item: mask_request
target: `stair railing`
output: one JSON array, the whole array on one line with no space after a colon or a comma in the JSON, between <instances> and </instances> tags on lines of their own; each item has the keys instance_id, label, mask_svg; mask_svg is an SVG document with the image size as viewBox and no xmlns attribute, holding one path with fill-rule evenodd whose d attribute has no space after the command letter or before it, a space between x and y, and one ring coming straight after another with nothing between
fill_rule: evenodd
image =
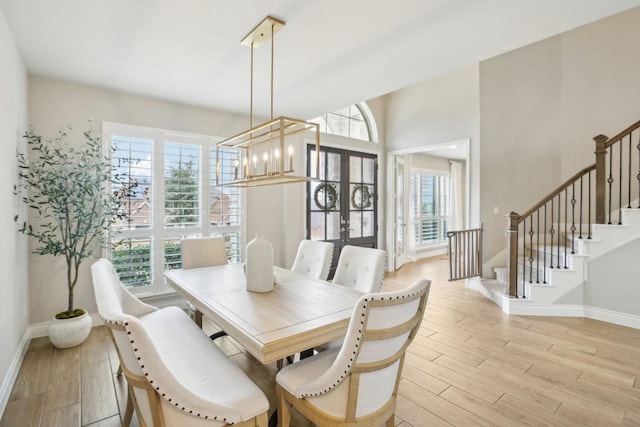
<instances>
[{"instance_id":1,"label":"stair railing","mask_svg":"<svg viewBox=\"0 0 640 427\"><path fill-rule=\"evenodd\" d=\"M591 239L591 224L612 224L612 217L617 213L617 225L622 223L621 208L630 208L636 196L640 207L640 120L612 138L601 135L594 137L596 163L583 169L521 215L513 212L509 215L507 230L507 285L509 297L526 298L526 283L547 283L547 269L568 269L569 255L576 252L576 239Z\"/></svg>"},{"instance_id":2,"label":"stair railing","mask_svg":"<svg viewBox=\"0 0 640 427\"><path fill-rule=\"evenodd\" d=\"M631 208L635 198L637 197L637 208L640 208L640 120L608 140L605 135L599 135L594 138L596 142L596 223L606 224L613 224L613 215L617 212L617 224L622 224L621 208Z\"/></svg>"}]
</instances>

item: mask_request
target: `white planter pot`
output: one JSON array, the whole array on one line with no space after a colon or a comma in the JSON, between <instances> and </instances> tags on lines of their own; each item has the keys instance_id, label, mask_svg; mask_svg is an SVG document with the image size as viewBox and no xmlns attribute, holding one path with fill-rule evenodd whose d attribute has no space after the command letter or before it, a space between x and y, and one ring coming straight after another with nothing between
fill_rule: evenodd
<instances>
[{"instance_id":1,"label":"white planter pot","mask_svg":"<svg viewBox=\"0 0 640 427\"><path fill-rule=\"evenodd\" d=\"M48 330L49 338L55 347L60 348L66 348L76 346L83 343L90 333L92 325L92 320L86 311L82 316L66 319L58 319L54 318L50 324Z\"/></svg>"}]
</instances>

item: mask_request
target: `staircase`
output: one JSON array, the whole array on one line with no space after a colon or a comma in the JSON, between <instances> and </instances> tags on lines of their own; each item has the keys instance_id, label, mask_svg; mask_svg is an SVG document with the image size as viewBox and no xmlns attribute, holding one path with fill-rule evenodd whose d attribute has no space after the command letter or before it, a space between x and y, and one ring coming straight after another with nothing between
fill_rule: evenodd
<instances>
[{"instance_id":1,"label":"staircase","mask_svg":"<svg viewBox=\"0 0 640 427\"><path fill-rule=\"evenodd\" d=\"M476 289L492 300L508 314L593 317L583 302L585 286L589 280L589 264L600 257L640 240L640 121L610 139L602 135L596 136L596 162L576 174L523 214L511 213L507 230L507 265L494 269L495 279L470 279L469 286ZM640 311L629 316L623 314L619 319L601 319L640 328ZM633 298L640 300L640 288Z\"/></svg>"}]
</instances>

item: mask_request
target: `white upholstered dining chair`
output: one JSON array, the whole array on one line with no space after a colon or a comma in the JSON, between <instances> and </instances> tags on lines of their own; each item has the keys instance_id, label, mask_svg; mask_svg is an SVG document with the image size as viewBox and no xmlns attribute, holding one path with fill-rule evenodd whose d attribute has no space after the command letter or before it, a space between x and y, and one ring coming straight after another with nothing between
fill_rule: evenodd
<instances>
[{"instance_id":1,"label":"white upholstered dining chair","mask_svg":"<svg viewBox=\"0 0 640 427\"><path fill-rule=\"evenodd\" d=\"M221 236L203 237L186 238L181 240L181 256L183 269L201 268L210 266L223 265L228 263L225 238ZM193 312L194 320L198 326L202 328L202 313L198 310L189 302L189 309ZM210 338L214 340L227 334L221 330L211 335Z\"/></svg>"},{"instance_id":2,"label":"white upholstered dining chair","mask_svg":"<svg viewBox=\"0 0 640 427\"><path fill-rule=\"evenodd\" d=\"M384 250L347 245L342 248L333 280L334 284L350 287L365 293L375 293L380 291L384 275L386 253ZM324 350L332 348L340 347L343 343L342 339L337 339L321 345L317 346L317 350Z\"/></svg>"},{"instance_id":3,"label":"white upholstered dining chair","mask_svg":"<svg viewBox=\"0 0 640 427\"><path fill-rule=\"evenodd\" d=\"M404 290L382 293L365 294L355 306L342 347L325 351L285 367L276 376L276 390L278 402L278 415L281 426L288 427L290 420L290 405L312 422L321 426L360 425L364 426L381 425L393 426L397 393L406 350L414 338L422 322L430 286L430 280L420 280Z\"/></svg>"},{"instance_id":4,"label":"white upholstered dining chair","mask_svg":"<svg viewBox=\"0 0 640 427\"><path fill-rule=\"evenodd\" d=\"M384 274L386 255L384 250L347 245L341 251L333 280L334 284L350 287L368 293L379 292L381 287Z\"/></svg>"},{"instance_id":5,"label":"white upholstered dining chair","mask_svg":"<svg viewBox=\"0 0 640 427\"><path fill-rule=\"evenodd\" d=\"M182 264L184 269L188 269L227 264L228 261L225 238L221 236L205 237L186 238L181 240L181 248Z\"/></svg>"},{"instance_id":6,"label":"white upholstered dining chair","mask_svg":"<svg viewBox=\"0 0 640 427\"><path fill-rule=\"evenodd\" d=\"M293 271L311 277L323 280L327 280L333 256L333 243L321 241L306 240L302 240L299 245L293 265L291 269Z\"/></svg>"},{"instance_id":7,"label":"white upholstered dining chair","mask_svg":"<svg viewBox=\"0 0 640 427\"><path fill-rule=\"evenodd\" d=\"M122 285L111 263L105 259L99 259L91 268L97 306L100 316L111 332L128 386L127 407L122 426L129 426L134 407L140 427L207 426L214 427L234 424L238 426L266 426L268 422L267 413L269 406L267 398L257 386L192 322L184 311L177 307L155 308L141 302Z\"/></svg>"},{"instance_id":8,"label":"white upholstered dining chair","mask_svg":"<svg viewBox=\"0 0 640 427\"><path fill-rule=\"evenodd\" d=\"M124 373L127 383L127 397L126 410L122 422L122 426L128 426L132 418L134 407L134 394L138 394L137 400L140 404L140 409L136 408L138 419L141 426L146 414L148 420L149 408L145 390L134 390L134 385L139 380L143 379L124 330L117 318L124 316L133 317L141 317L155 312L157 308L144 303L131 294L122 284L110 261L102 258L93 264L91 268L94 291L98 311L109 331L113 339L116 348L120 363L119 373Z\"/></svg>"}]
</instances>

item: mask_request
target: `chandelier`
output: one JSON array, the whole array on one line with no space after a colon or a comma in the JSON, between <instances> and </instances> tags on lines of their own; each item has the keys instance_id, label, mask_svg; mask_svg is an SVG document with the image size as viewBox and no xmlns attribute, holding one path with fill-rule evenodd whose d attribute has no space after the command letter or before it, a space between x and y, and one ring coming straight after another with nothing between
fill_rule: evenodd
<instances>
[{"instance_id":1,"label":"chandelier","mask_svg":"<svg viewBox=\"0 0 640 427\"><path fill-rule=\"evenodd\" d=\"M282 21L268 16L259 24L241 41L242 45L250 47L251 53L250 125L249 129L217 143L216 152L216 186L251 187L308 181L317 178L319 167L319 124L282 116L273 119L273 86L274 34L286 24ZM254 76L253 63L254 49L270 39L271 43L271 70L270 74L271 92L270 120L254 127L253 122L253 84ZM306 132L314 132L315 150L311 157L315 164L311 169L317 176L307 176L303 174L296 174L294 167L294 156L303 154L295 154L295 147L298 140L292 141L291 137L298 135L298 139Z\"/></svg>"}]
</instances>

